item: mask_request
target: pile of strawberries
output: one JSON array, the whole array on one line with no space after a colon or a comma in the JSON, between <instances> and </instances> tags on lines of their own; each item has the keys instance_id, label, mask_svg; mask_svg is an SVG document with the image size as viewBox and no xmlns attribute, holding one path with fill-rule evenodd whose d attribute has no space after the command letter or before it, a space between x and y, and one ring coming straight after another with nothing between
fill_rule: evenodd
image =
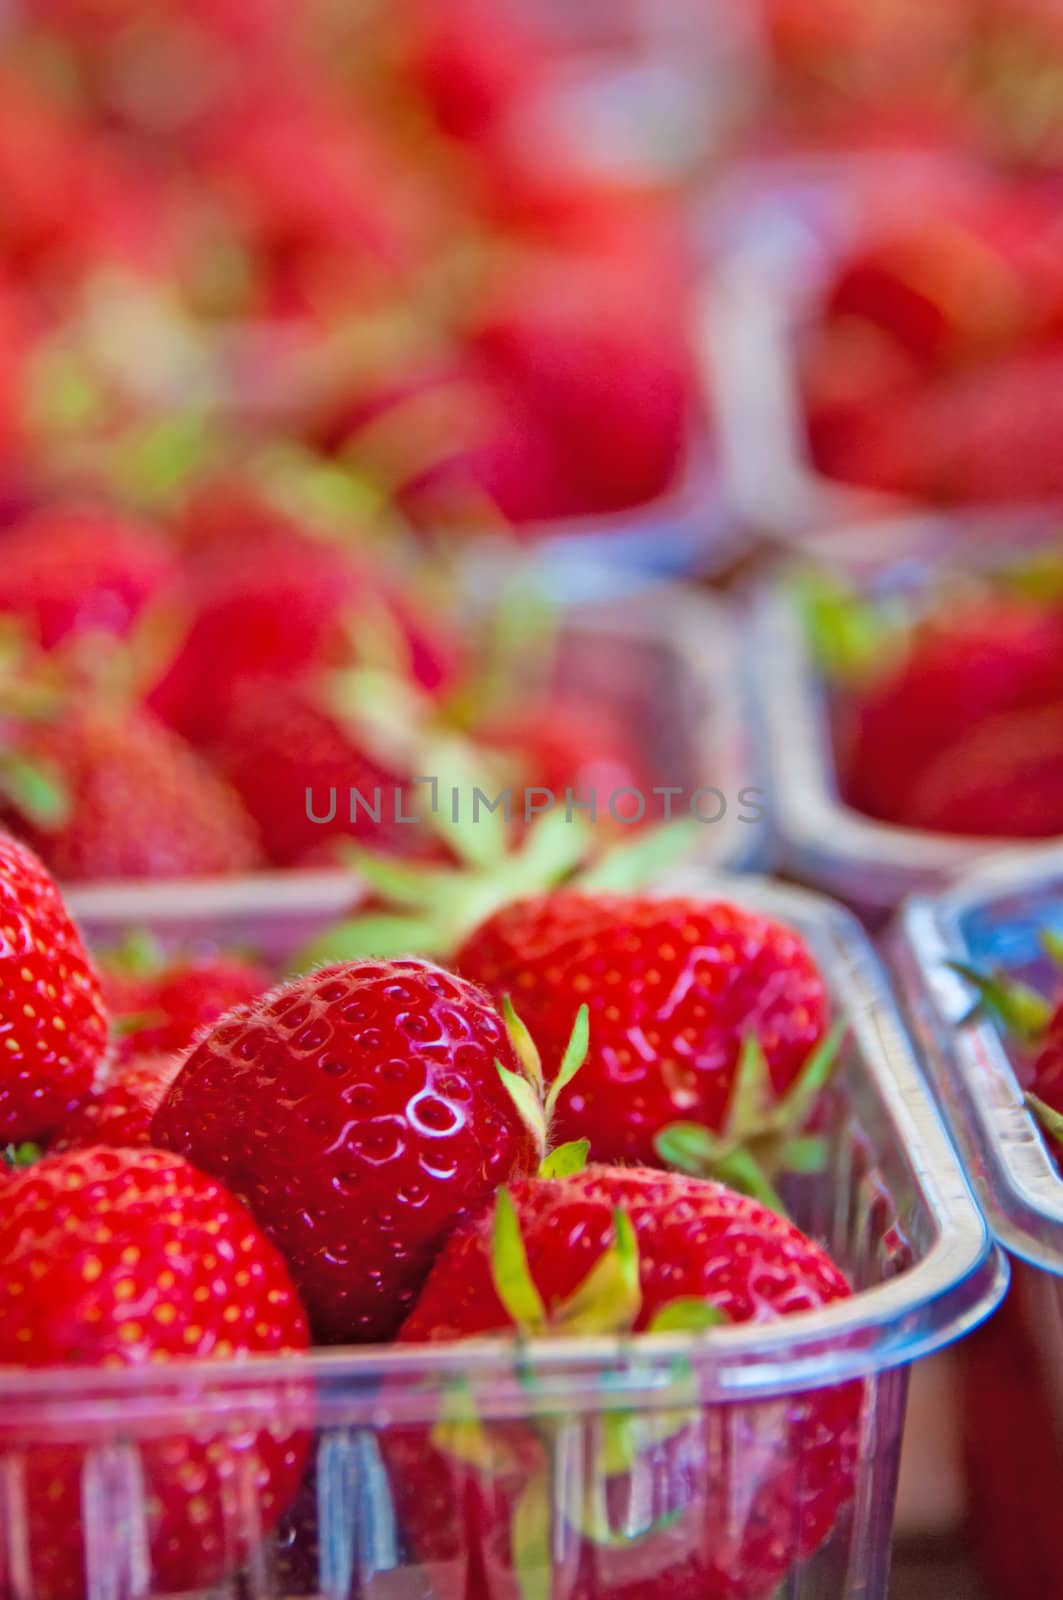
<instances>
[{"instance_id":1,"label":"pile of strawberries","mask_svg":"<svg viewBox=\"0 0 1063 1600\"><path fill-rule=\"evenodd\" d=\"M833 271L803 345L801 375L809 445L816 468L836 480L911 500L949 505L1058 501L1063 495L1063 463L1057 443L1063 426L1063 224L1056 194L1036 186L986 182L960 197L947 190L912 205L909 216L872 223Z\"/></svg>"},{"instance_id":2,"label":"pile of strawberries","mask_svg":"<svg viewBox=\"0 0 1063 1600\"><path fill-rule=\"evenodd\" d=\"M949 575L919 600L869 601L831 584L812 597L808 613L812 639L822 653L830 689L836 770L842 799L867 815L903 827L973 838L1047 838L1063 833L1063 607L1054 596L1055 559L1041 557L979 579Z\"/></svg>"},{"instance_id":3,"label":"pile of strawberries","mask_svg":"<svg viewBox=\"0 0 1063 1600\"><path fill-rule=\"evenodd\" d=\"M833 147L963 148L1003 163L1022 163L1058 173L1063 155L1063 115L1059 91L1063 78L1063 27L1056 0L939 0L931 7L914 0L875 0L860 6L846 0L758 0L768 74L762 120L771 144L809 143Z\"/></svg>"},{"instance_id":4,"label":"pile of strawberries","mask_svg":"<svg viewBox=\"0 0 1063 1600\"><path fill-rule=\"evenodd\" d=\"M490 917L439 967L423 960L363 961L318 968L260 993L268 975L238 957L168 963L133 943L99 975L40 861L12 838L0 837L0 1131L13 1169L0 1179L0 1364L138 1367L188 1356L208 1361L331 1344L698 1331L825 1306L851 1293L843 1272L780 1213L776 1182L824 1163L830 1131L828 1072L839 1041L822 975L796 933L737 905L571 891L516 903ZM485 1593L521 1585L559 1561L578 1592L767 1600L789 1570L825 1542L853 1491L861 1390L845 1385L769 1405L670 1413L663 1431L622 1412L598 1452L594 1495L564 1512L550 1489L550 1421L494 1424L473 1412L385 1429L380 1439L403 1542L435 1572L440 1594L463 1594L470 1561ZM296 1381L285 1402L236 1429L155 1435L137 1446L144 1520L137 1558L158 1593L204 1587L252 1562L274 1528L293 1572L316 1562L307 1401ZM0 1580L21 1573L46 1600L82 1594L99 1553L82 1496L83 1452L69 1443L19 1439L18 1471L27 1491L28 1542L21 1554L0 1536ZM121 1536L107 1559L126 1560Z\"/></svg>"},{"instance_id":5,"label":"pile of strawberries","mask_svg":"<svg viewBox=\"0 0 1063 1600\"><path fill-rule=\"evenodd\" d=\"M295 8L236 0L132 6L34 0L5 28L0 47L0 350L0 504L17 509L63 489L111 492L136 505L180 502L203 475L279 445L281 464L315 464L341 499L438 534L509 530L640 505L667 490L682 470L694 395L686 342L687 263L660 195L583 155L549 109L565 55L513 2L409 0L347 8L319 0Z\"/></svg>"}]
</instances>

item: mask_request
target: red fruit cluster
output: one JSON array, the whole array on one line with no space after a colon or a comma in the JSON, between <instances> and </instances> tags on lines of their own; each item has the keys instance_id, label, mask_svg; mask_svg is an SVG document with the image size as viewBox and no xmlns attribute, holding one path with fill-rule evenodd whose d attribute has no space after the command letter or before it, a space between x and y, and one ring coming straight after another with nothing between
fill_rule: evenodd
<instances>
[{"instance_id":1,"label":"red fruit cluster","mask_svg":"<svg viewBox=\"0 0 1063 1600\"><path fill-rule=\"evenodd\" d=\"M499 994L523 957L533 981L517 987L547 1054L544 1067L524 1024L473 981L421 960L363 961L321 968L258 996L265 974L231 955L168 962L135 940L111 959L106 984L117 1036L108 1050L98 981L50 879L24 847L0 840L7 972L0 962L0 1031L12 1041L0 1064L5 1137L51 1143L49 1153L12 1152L23 1168L5 1175L0 1223L0 1366L135 1366L197 1356L172 1423L129 1435L144 1512L135 1558L167 1592L204 1587L260 1558L259 1546L283 1515L296 1530L291 1569L317 1558L304 1474L310 1407L298 1377L226 1397L224 1426L211 1423L212 1362L327 1343L429 1340L511 1331L534 1335L693 1330L822 1308L851 1292L842 1272L787 1220L718 1182L643 1167L581 1166L586 1144L546 1145L582 1120L605 1156L659 1161L653 1137L682 1115L721 1137L748 1133L764 1162L807 1055L821 1045L829 1011L821 978L796 935L732 906L570 895L512 906L468 940L461 961L488 969ZM607 1498L541 1536L538 1563L569 1543L579 1594L589 1594L616 1556L611 1527L646 1471L665 1475L672 1488L626 1543L650 1593L758 1600L826 1540L853 1488L860 1393L845 1386L767 1406L674 1415L663 1437L622 1429L594 1470ZM443 1420L429 1433L398 1424L382 1436L403 1538L429 1562L460 1537L463 1555L513 1594L529 1549L521 1518L549 1480L549 1438L530 1420L495 1429ZM100 1567L100 1542L85 1499L99 1463L79 1435L27 1439L0 1420L0 1456L13 1444L30 1501L19 1567L0 1532L0 1577L25 1570L46 1600L79 1600ZM469 1451L502 1451L499 1481L465 1501ZM755 1103L743 1107L750 1061L762 1061ZM650 1044L636 1085L625 1049ZM114 1559L133 1559L123 1523L109 1549ZM579 1081L589 1008L593 1045ZM590 973L603 1003L581 1001ZM571 1041L557 1019L578 1013Z\"/></svg>"},{"instance_id":2,"label":"red fruit cluster","mask_svg":"<svg viewBox=\"0 0 1063 1600\"><path fill-rule=\"evenodd\" d=\"M1063 231L1054 199L1035 190L986 187L970 198L941 197L902 219L879 225L841 261L826 289L819 317L806 345L803 379L809 441L816 466L832 478L914 500L956 505L1051 500L1063 494L1058 439L1063 366Z\"/></svg>"},{"instance_id":3,"label":"red fruit cluster","mask_svg":"<svg viewBox=\"0 0 1063 1600\"><path fill-rule=\"evenodd\" d=\"M1039 838L1063 832L1063 609L1054 603L1014 598L1005 593L943 605L918 623L884 655L869 681L838 687L837 754L842 791L848 802L872 816L906 827L972 837Z\"/></svg>"}]
</instances>

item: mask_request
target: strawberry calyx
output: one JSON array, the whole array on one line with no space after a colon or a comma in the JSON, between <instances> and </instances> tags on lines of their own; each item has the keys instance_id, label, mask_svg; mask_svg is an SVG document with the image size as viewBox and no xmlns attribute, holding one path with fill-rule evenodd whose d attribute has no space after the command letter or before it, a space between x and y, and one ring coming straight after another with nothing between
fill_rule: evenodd
<instances>
[{"instance_id":1,"label":"strawberry calyx","mask_svg":"<svg viewBox=\"0 0 1063 1600\"><path fill-rule=\"evenodd\" d=\"M41 1147L31 1142L26 1141L16 1145L9 1144L0 1151L0 1161L8 1169L14 1171L22 1170L32 1165L42 1158L44 1152Z\"/></svg>"},{"instance_id":2,"label":"strawberry calyx","mask_svg":"<svg viewBox=\"0 0 1063 1600\"><path fill-rule=\"evenodd\" d=\"M1042 1131L1053 1145L1063 1151L1063 1115L1031 1092L1026 1092L1023 1097L1026 1107L1033 1117Z\"/></svg>"},{"instance_id":3,"label":"strawberry calyx","mask_svg":"<svg viewBox=\"0 0 1063 1600\"><path fill-rule=\"evenodd\" d=\"M854 589L820 573L805 572L792 581L792 592L804 625L809 644L819 670L833 682L852 685L879 673L891 654L895 653L906 631L908 620L896 606L871 604Z\"/></svg>"},{"instance_id":4,"label":"strawberry calyx","mask_svg":"<svg viewBox=\"0 0 1063 1600\"><path fill-rule=\"evenodd\" d=\"M721 1181L783 1215L787 1214L775 1183L783 1173L812 1173L823 1170L830 1156L825 1139L807 1131L811 1115L838 1062L847 1024L838 1022L818 1044L785 1095L775 1096L765 1053L756 1034L749 1034L743 1042L725 1121L718 1133L695 1122L676 1122L661 1130L654 1141L658 1156L668 1166L693 1176Z\"/></svg>"},{"instance_id":5,"label":"strawberry calyx","mask_svg":"<svg viewBox=\"0 0 1063 1600\"><path fill-rule=\"evenodd\" d=\"M543 1176L558 1176L581 1170L589 1150L589 1140L572 1141L551 1151L549 1143L551 1126L560 1097L584 1064L589 1048L589 1010L586 1003L579 1008L556 1077L547 1092L539 1052L507 995L502 1008L508 1036L522 1071L515 1073L496 1058L495 1068L522 1120L534 1139L543 1167L549 1162L562 1171L540 1172Z\"/></svg>"},{"instance_id":6,"label":"strawberry calyx","mask_svg":"<svg viewBox=\"0 0 1063 1600\"><path fill-rule=\"evenodd\" d=\"M536 818L518 845L508 849L504 819L498 811L439 829L461 859L458 866L411 865L352 844L345 846L345 857L372 892L372 905L328 929L297 952L292 964L293 973L324 964L375 957L382 959L412 954L436 959L448 957L474 929L507 904L565 886L593 892L637 892L689 855L698 823L685 817L642 830L638 837L598 852L593 830L584 817L554 809ZM472 795L474 785L466 783L462 791Z\"/></svg>"},{"instance_id":7,"label":"strawberry calyx","mask_svg":"<svg viewBox=\"0 0 1063 1600\"><path fill-rule=\"evenodd\" d=\"M1052 1019L1053 1008L1048 1000L1031 987L997 972L986 973L966 963L951 961L949 967L968 982L977 992L978 997L972 1014L982 1010L989 1011L1006 1031L1027 1046L1038 1045ZM1055 943L1058 936L1050 936Z\"/></svg>"}]
</instances>

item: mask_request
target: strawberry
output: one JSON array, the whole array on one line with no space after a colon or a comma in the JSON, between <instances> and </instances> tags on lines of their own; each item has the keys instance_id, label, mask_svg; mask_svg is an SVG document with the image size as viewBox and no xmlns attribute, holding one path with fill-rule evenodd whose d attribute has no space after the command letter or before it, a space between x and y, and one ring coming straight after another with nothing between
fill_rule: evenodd
<instances>
[{"instance_id":1,"label":"strawberry","mask_svg":"<svg viewBox=\"0 0 1063 1600\"><path fill-rule=\"evenodd\" d=\"M36 513L4 535L4 557L0 572L0 610L23 618L47 650L72 633L103 631L121 636L128 633L146 606L176 585L176 562L155 530L106 508L93 509L58 505Z\"/></svg>"},{"instance_id":2,"label":"strawberry","mask_svg":"<svg viewBox=\"0 0 1063 1600\"><path fill-rule=\"evenodd\" d=\"M102 959L101 970L109 1013L122 1024L121 1044L123 1057L174 1054L185 1050L201 1031L238 1006L249 1004L270 985L266 971L235 955L220 953L168 962L153 951L129 970L120 951L114 960Z\"/></svg>"},{"instance_id":3,"label":"strawberry","mask_svg":"<svg viewBox=\"0 0 1063 1600\"><path fill-rule=\"evenodd\" d=\"M483 1204L511 1173L532 1170L541 1152L495 1071L496 1058L517 1072L517 1059L498 1013L478 988L426 962L410 960L329 966L294 981L222 1020L191 1052L151 1125L155 1141L180 1151L240 1194L287 1258L320 1339L368 1341L392 1336L415 1297L442 1241L457 1219Z\"/></svg>"},{"instance_id":4,"label":"strawberry","mask_svg":"<svg viewBox=\"0 0 1063 1600\"><path fill-rule=\"evenodd\" d=\"M17 738L17 751L32 766L55 776L57 804L45 814L32 815L16 803L6 812L11 825L35 847L60 880L196 877L249 871L261 863L254 828L235 794L192 748L146 712L75 700L51 722L24 725Z\"/></svg>"},{"instance_id":5,"label":"strawberry","mask_svg":"<svg viewBox=\"0 0 1063 1600\"><path fill-rule=\"evenodd\" d=\"M186 1356L223 1361L252 1352L300 1351L308 1343L305 1316L283 1262L238 1201L179 1157L158 1151L91 1148L47 1158L7 1180L0 1226L0 1363L29 1367L133 1367ZM107 1571L146 1569L144 1580L154 1593L196 1589L218 1581L283 1511L297 1488L305 1454L304 1437L284 1423L283 1396L274 1393L269 1414L235 1416L211 1436L208 1412L190 1397L189 1416L201 1418L195 1435L130 1428L127 1439L137 1480L136 1505L144 1507L143 1549L129 1523L120 1518L108 1532ZM14 1422L29 1527L14 1545L0 1532L0 1576L27 1583L45 1600L77 1600L98 1582L102 1564L97 1532L83 1512L82 1477L92 1453L67 1441L60 1426L29 1443ZM247 1518L248 1494L253 1496L257 1514Z\"/></svg>"},{"instance_id":6,"label":"strawberry","mask_svg":"<svg viewBox=\"0 0 1063 1600\"><path fill-rule=\"evenodd\" d=\"M499 997L509 995L546 1061L560 1061L571 1020L582 1003L590 1005L590 1049L586 1065L558 1108L553 1134L562 1141L589 1135L594 1159L654 1164L665 1129L693 1123L721 1138L719 1173L737 1180L730 1139L741 1132L742 1141L772 1131L799 1133L773 1118L793 1094L802 1114L824 1068L831 1008L823 978L799 935L782 925L730 903L564 891L507 905L470 934L455 955L455 968ZM750 1151L738 1156L748 1175Z\"/></svg>"},{"instance_id":7,"label":"strawberry","mask_svg":"<svg viewBox=\"0 0 1063 1600\"><path fill-rule=\"evenodd\" d=\"M886 821L902 821L914 790L930 767L947 760L946 752L973 728L994 717L1050 706L1063 700L1063 617L1058 608L1037 601L998 595L976 597L937 608L905 634L900 647L883 651L881 664L868 681L842 693L837 756L842 790L848 804Z\"/></svg>"},{"instance_id":8,"label":"strawberry","mask_svg":"<svg viewBox=\"0 0 1063 1600\"><path fill-rule=\"evenodd\" d=\"M434 0L415 0L405 8L404 68L413 87L425 101L445 134L476 143L493 127L514 99L534 92L542 78L548 57L545 43L526 14L509 0L455 0L443 7Z\"/></svg>"},{"instance_id":9,"label":"strawberry","mask_svg":"<svg viewBox=\"0 0 1063 1600\"><path fill-rule=\"evenodd\" d=\"M988 838L1049 838L1063 833L1063 699L1054 706L1013 711L983 719L954 739L924 766L895 817L901 825L954 835Z\"/></svg>"},{"instance_id":10,"label":"strawberry","mask_svg":"<svg viewBox=\"0 0 1063 1600\"><path fill-rule=\"evenodd\" d=\"M305 536L287 520L266 523L267 510L257 507L232 522L232 545L229 532L190 566L193 614L187 634L163 679L152 690L148 702L155 713L184 736L200 744L216 732L239 689L267 674L277 678L293 677L336 652L341 647L344 616L353 609L363 583L357 568L341 548Z\"/></svg>"},{"instance_id":11,"label":"strawberry","mask_svg":"<svg viewBox=\"0 0 1063 1600\"><path fill-rule=\"evenodd\" d=\"M322 847L353 838L397 854L419 854L427 842L423 827L394 820L398 814L414 817L408 776L368 747L357 725L332 713L326 697L315 693L311 684L268 679L244 686L212 750L216 763L241 798L258 829L269 860L280 866L298 866L321 858ZM351 789L361 796L352 816Z\"/></svg>"},{"instance_id":12,"label":"strawberry","mask_svg":"<svg viewBox=\"0 0 1063 1600\"><path fill-rule=\"evenodd\" d=\"M107 1024L98 978L52 879L37 858L22 845L0 831L0 1088L0 1145L48 1137L92 1087L94 1075L107 1047Z\"/></svg>"},{"instance_id":13,"label":"strawberry","mask_svg":"<svg viewBox=\"0 0 1063 1600\"><path fill-rule=\"evenodd\" d=\"M547 429L566 496L557 506L557 514L605 513L637 506L660 495L674 483L682 464L693 394L682 316L675 308L675 285L668 284L669 301L663 306L657 296L665 287L659 281L651 292L602 258L536 259L502 279L486 297L468 344L475 363Z\"/></svg>"},{"instance_id":14,"label":"strawberry","mask_svg":"<svg viewBox=\"0 0 1063 1600\"><path fill-rule=\"evenodd\" d=\"M1016 1070L1028 1108L1038 1122L1057 1161L1063 1164L1063 997L1047 998L1039 991L1000 972L986 972L962 963L951 963L978 993L981 1004L992 1014L1017 1051ZM1049 929L1042 933L1043 948L1057 968L1063 966L1063 941L1057 931Z\"/></svg>"},{"instance_id":15,"label":"strawberry","mask_svg":"<svg viewBox=\"0 0 1063 1600\"><path fill-rule=\"evenodd\" d=\"M51 1151L84 1150L97 1145L128 1150L151 1145L150 1127L153 1116L182 1065L181 1054L139 1053L109 1065L89 1096L64 1120L59 1138L50 1145Z\"/></svg>"},{"instance_id":16,"label":"strawberry","mask_svg":"<svg viewBox=\"0 0 1063 1600\"><path fill-rule=\"evenodd\" d=\"M571 1419L496 1423L475 1420L474 1398L431 1431L395 1428L384 1439L398 1490L400 1520L446 1596L464 1594L465 1566L476 1591L510 1599L530 1588L583 1600L606 1593L635 1600L768 1600L792 1566L824 1543L854 1487L861 1386L852 1384L765 1405L737 1403L673 1413L659 1429L650 1413L618 1411L587 1423L573 1439ZM519 1332L538 1338L709 1328L719 1322L766 1321L832 1304L851 1293L845 1277L820 1248L781 1217L716 1183L652 1171L597 1166L559 1180L526 1179L501 1192L495 1207L452 1233L399 1337L405 1343ZM550 1488L561 1427L585 1464L563 1497ZM464 1561L448 1560L460 1536Z\"/></svg>"}]
</instances>

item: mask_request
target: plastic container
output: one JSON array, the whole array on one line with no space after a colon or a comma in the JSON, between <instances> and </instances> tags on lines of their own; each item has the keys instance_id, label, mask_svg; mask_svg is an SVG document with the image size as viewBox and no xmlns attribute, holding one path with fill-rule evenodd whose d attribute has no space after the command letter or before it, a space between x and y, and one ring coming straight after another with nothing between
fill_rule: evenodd
<instances>
[{"instance_id":1,"label":"plastic container","mask_svg":"<svg viewBox=\"0 0 1063 1600\"><path fill-rule=\"evenodd\" d=\"M1053 972L1037 941L1040 928L1063 929L1063 849L1052 855L1017 853L981 869L938 897L918 896L908 904L891 935L890 951L902 1001L946 1119L994 1235L1017 1259L1006 1309L961 1351L961 1391L966 1414L966 1473L972 1504L972 1526L989 1593L1013 1600L1038 1600L1058 1588L1058 1544L1054 1519L1063 1482L1063 1177L1026 1107L1005 1038L990 1015L972 1010L973 990L948 964L1000 965L1048 994L1059 993L1059 971Z\"/></svg>"},{"instance_id":2,"label":"plastic container","mask_svg":"<svg viewBox=\"0 0 1063 1600\"><path fill-rule=\"evenodd\" d=\"M908 1364L969 1331L997 1304L1007 1277L925 1087L876 958L852 917L826 900L753 879L685 872L661 890L731 897L791 922L808 938L852 1031L823 1125L830 1155L827 1171L789 1180L786 1198L798 1223L830 1247L858 1291L846 1302L767 1325L722 1326L701 1339L692 1336L321 1351L304 1358L118 1372L0 1372L0 1592L29 1600L34 1520L21 1498L37 1448L72 1451L90 1524L85 1593L94 1597L156 1594L143 1508L157 1440L191 1432L223 1461L234 1437L266 1427L307 1453L299 1494L274 1530L246 1480L224 1531L238 1568L211 1575L212 1595L383 1597L413 1600L655 1595L758 1600L884 1600ZM603 1439L615 1436L622 1415L637 1445L633 1466L610 1478L609 1540L584 1548L571 1523L587 1493L603 1488ZM509 1514L533 1479L548 1489L536 1519L523 1522L530 1577L522 1592L504 1558ZM244 935L279 952L297 937L283 920L247 916ZM809 1429L826 1411L844 1418L845 1449L810 1452ZM458 1435L436 1431L441 1415L477 1424L457 1467ZM840 1497L829 1491L842 1458L853 1463ZM53 1520L38 1540L55 1540L62 1525Z\"/></svg>"},{"instance_id":3,"label":"plastic container","mask_svg":"<svg viewBox=\"0 0 1063 1600\"><path fill-rule=\"evenodd\" d=\"M888 151L880 153L770 160L748 164L702 206L697 229L703 251L718 263L703 300L703 335L718 438L730 501L741 520L762 536L801 548L809 538L832 533L842 554L851 526L919 512L913 502L835 480L819 472L811 460L798 374L798 345L837 263L864 228L939 206L942 193L964 196L985 185L985 171L932 152Z\"/></svg>"},{"instance_id":4,"label":"plastic container","mask_svg":"<svg viewBox=\"0 0 1063 1600\"><path fill-rule=\"evenodd\" d=\"M871 919L896 908L908 893L939 888L990 855L1025 846L1035 854L1056 847L1000 838L959 837L892 825L868 816L845 803L840 794L828 712L827 689L812 652L798 604L785 576L759 593L755 604L753 652L760 715L768 758L774 824L780 858L793 875L835 894ZM917 603L920 595L954 568L957 574L1015 562L1017 546L1031 552L1059 539L1059 522L1032 511L901 519L867 529L852 529L844 542L844 557L831 567L870 601L903 595ZM825 564L833 540L824 538L808 548Z\"/></svg>"},{"instance_id":5,"label":"plastic container","mask_svg":"<svg viewBox=\"0 0 1063 1600\"><path fill-rule=\"evenodd\" d=\"M580 606L565 612L555 668L556 682L578 688L582 696L635 728L654 784L681 786L688 796L704 786L719 789L728 805L718 822L704 824L697 837L698 858L715 867L735 869L762 865L769 845L765 822L741 823L740 792L763 784L759 736L734 618L725 601L662 585L606 604ZM356 875L342 870L288 870L206 880L147 884L138 882L71 886L66 897L77 915L91 919L105 917L118 926L143 920L163 904L190 922L212 927L231 917L329 913L337 917L357 900L361 891Z\"/></svg>"}]
</instances>

